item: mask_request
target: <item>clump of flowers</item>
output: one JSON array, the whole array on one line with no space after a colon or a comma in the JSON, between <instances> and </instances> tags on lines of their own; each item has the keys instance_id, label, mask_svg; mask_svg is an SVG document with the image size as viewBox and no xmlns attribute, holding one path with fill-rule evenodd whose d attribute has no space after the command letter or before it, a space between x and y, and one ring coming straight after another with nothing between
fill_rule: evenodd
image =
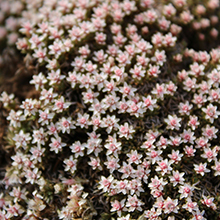
<instances>
[{"instance_id":1,"label":"clump of flowers","mask_svg":"<svg viewBox=\"0 0 220 220\"><path fill-rule=\"evenodd\" d=\"M23 36L16 41L17 49L28 55L31 63L37 68L30 82L39 94L38 98L26 98L16 105L13 95L2 92L0 100L8 112L8 138L13 149L11 164L7 169L3 183L5 190L0 196L0 218L5 219L19 218L26 219L128 219L217 219L220 213L219 204L220 148L219 141L220 89L220 50L217 45L219 22L219 1L214 0L195 2L184 0L161 1L151 0L115 0L111 1L87 0L76 1L66 0L53 1L49 0L30 1L24 0L21 4L22 12L19 33Z\"/></svg>"}]
</instances>

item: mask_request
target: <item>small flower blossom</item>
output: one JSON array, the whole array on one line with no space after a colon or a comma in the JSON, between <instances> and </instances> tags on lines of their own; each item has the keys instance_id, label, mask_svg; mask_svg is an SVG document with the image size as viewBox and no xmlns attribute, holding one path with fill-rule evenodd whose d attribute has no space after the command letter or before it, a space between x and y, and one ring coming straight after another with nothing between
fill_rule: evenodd
<instances>
[{"instance_id":1,"label":"small flower blossom","mask_svg":"<svg viewBox=\"0 0 220 220\"><path fill-rule=\"evenodd\" d=\"M157 151L153 149L151 150L150 151L146 153L147 157L147 159L151 161L152 164L154 164L162 159L162 157L160 156L162 153L162 151L160 150Z\"/></svg>"},{"instance_id":2,"label":"small flower blossom","mask_svg":"<svg viewBox=\"0 0 220 220\"><path fill-rule=\"evenodd\" d=\"M160 72L159 66L152 66L150 63L149 67L150 67L147 72L147 73L149 76L150 77L158 77L158 75L159 75L161 71ZM159 61L155 60L156 61L158 62L156 63L161 63Z\"/></svg>"},{"instance_id":3,"label":"small flower blossom","mask_svg":"<svg viewBox=\"0 0 220 220\"><path fill-rule=\"evenodd\" d=\"M179 118L175 115L171 116L173 115L168 115L168 118L163 120L167 123L167 129L175 130L179 130L179 129L181 126L180 121L181 123L181 118Z\"/></svg>"},{"instance_id":4,"label":"small flower blossom","mask_svg":"<svg viewBox=\"0 0 220 220\"><path fill-rule=\"evenodd\" d=\"M61 81L66 77L63 75L61 75L61 70L59 69L55 70L57 71L52 70L49 74L48 72L48 76L47 78L49 81L49 85L57 85L61 83Z\"/></svg>"},{"instance_id":5,"label":"small flower blossom","mask_svg":"<svg viewBox=\"0 0 220 220\"><path fill-rule=\"evenodd\" d=\"M45 48L40 48L42 47L38 48L37 50L37 47L34 51L36 52L33 54L33 57L37 58L40 64L41 63L44 61L47 61L47 54L46 56L47 52L47 49Z\"/></svg>"},{"instance_id":6,"label":"small flower blossom","mask_svg":"<svg viewBox=\"0 0 220 220\"><path fill-rule=\"evenodd\" d=\"M45 76L44 76L42 72L41 72L37 75L33 75L33 78L30 82L30 84L34 84L36 89L37 90L42 89L47 82L47 80Z\"/></svg>"},{"instance_id":7,"label":"small flower blossom","mask_svg":"<svg viewBox=\"0 0 220 220\"><path fill-rule=\"evenodd\" d=\"M7 120L11 121L10 122L10 125L16 127L20 127L21 125L21 121L24 121L25 120L25 116L23 114L22 116L22 111L18 110L16 113L13 109L10 111L8 118L7 116Z\"/></svg>"},{"instance_id":8,"label":"small flower blossom","mask_svg":"<svg viewBox=\"0 0 220 220\"><path fill-rule=\"evenodd\" d=\"M173 163L178 164L181 160L181 159L183 156L184 155L180 153L178 149L177 151L172 150L172 153L167 156L172 160L170 161L175 162Z\"/></svg>"},{"instance_id":9,"label":"small flower blossom","mask_svg":"<svg viewBox=\"0 0 220 220\"><path fill-rule=\"evenodd\" d=\"M74 125L79 126L82 128L88 128L89 122L89 115L85 113L86 114L80 115L82 114L78 113L77 123Z\"/></svg>"},{"instance_id":10,"label":"small flower blossom","mask_svg":"<svg viewBox=\"0 0 220 220\"><path fill-rule=\"evenodd\" d=\"M183 179L184 173L179 173L179 171L173 171L173 175L171 177L170 175L170 180L173 184L173 186L176 186L178 184L184 184L184 177Z\"/></svg>"},{"instance_id":11,"label":"small flower blossom","mask_svg":"<svg viewBox=\"0 0 220 220\"><path fill-rule=\"evenodd\" d=\"M110 211L113 212L117 211L118 216L121 217L121 212L126 210L125 205L125 200L127 199L124 199L120 201L116 200L112 201L111 204L112 207Z\"/></svg>"},{"instance_id":12,"label":"small flower blossom","mask_svg":"<svg viewBox=\"0 0 220 220\"><path fill-rule=\"evenodd\" d=\"M129 164L136 163L134 164L138 164L142 161L139 160L142 158L142 155L138 154L136 150L134 151L132 150L131 152L127 154L128 158L128 160Z\"/></svg>"},{"instance_id":13,"label":"small flower blossom","mask_svg":"<svg viewBox=\"0 0 220 220\"><path fill-rule=\"evenodd\" d=\"M164 202L164 213L170 213L172 212L177 213L179 208L178 205L178 199L172 200L169 196Z\"/></svg>"},{"instance_id":14,"label":"small flower blossom","mask_svg":"<svg viewBox=\"0 0 220 220\"><path fill-rule=\"evenodd\" d=\"M206 115L205 114L205 119L207 119L212 123L213 123L215 118L216 120L220 114L220 111L217 111L217 106L212 106L214 105L210 104L206 107L208 108L202 108L202 110Z\"/></svg>"},{"instance_id":15,"label":"small flower blossom","mask_svg":"<svg viewBox=\"0 0 220 220\"><path fill-rule=\"evenodd\" d=\"M100 159L98 158L91 158L90 157L91 161L87 163L91 166L92 166L93 171L94 170L99 169L97 170L102 170L102 166L100 164Z\"/></svg>"},{"instance_id":16,"label":"small flower blossom","mask_svg":"<svg viewBox=\"0 0 220 220\"><path fill-rule=\"evenodd\" d=\"M188 122L188 126L190 126L192 130L195 130L198 126L200 124L198 120L198 117L194 115L193 116L191 115L190 114L190 118Z\"/></svg>"},{"instance_id":17,"label":"small flower blossom","mask_svg":"<svg viewBox=\"0 0 220 220\"><path fill-rule=\"evenodd\" d=\"M216 158L217 157L217 153L215 148L212 149L208 148L204 148L204 153L200 156L202 157L206 159L207 159L208 162L210 162Z\"/></svg>"},{"instance_id":18,"label":"small flower blossom","mask_svg":"<svg viewBox=\"0 0 220 220\"><path fill-rule=\"evenodd\" d=\"M214 209L212 210L216 210L217 207L216 206L213 201L214 201L214 198L212 197L207 197L203 195L202 194L203 199L202 200L202 204L208 207Z\"/></svg>"},{"instance_id":19,"label":"small flower blossom","mask_svg":"<svg viewBox=\"0 0 220 220\"><path fill-rule=\"evenodd\" d=\"M205 164L201 163L198 165L194 164L194 169L196 172L197 173L203 176L205 175L205 173L211 172L210 171L207 167L206 169L207 163L203 163Z\"/></svg>"},{"instance_id":20,"label":"small flower blossom","mask_svg":"<svg viewBox=\"0 0 220 220\"><path fill-rule=\"evenodd\" d=\"M179 106L179 113L182 115L189 115L190 114L190 110L191 110L193 106L191 103L190 105L188 101L185 103L180 103Z\"/></svg>"},{"instance_id":21,"label":"small flower blossom","mask_svg":"<svg viewBox=\"0 0 220 220\"><path fill-rule=\"evenodd\" d=\"M124 179L129 177L132 173L133 169L131 165L124 162L123 163L123 164L119 170L118 171L124 174L122 176L121 178Z\"/></svg>"},{"instance_id":22,"label":"small flower blossom","mask_svg":"<svg viewBox=\"0 0 220 220\"><path fill-rule=\"evenodd\" d=\"M108 178L107 178L103 176L101 176L101 179L99 183L100 185L99 184L98 189L102 189L103 192L110 192L110 190L111 190L114 178L111 174Z\"/></svg>"},{"instance_id":23,"label":"small flower blossom","mask_svg":"<svg viewBox=\"0 0 220 220\"><path fill-rule=\"evenodd\" d=\"M184 150L187 157L191 157L195 156L196 149L193 148L193 145L189 146L185 146Z\"/></svg>"},{"instance_id":24,"label":"small flower blossom","mask_svg":"<svg viewBox=\"0 0 220 220\"><path fill-rule=\"evenodd\" d=\"M157 99L159 99L163 100L164 99L165 89L165 85L163 84L159 85L157 82L156 86L157 87L153 89L151 93L155 95Z\"/></svg>"},{"instance_id":25,"label":"small flower blossom","mask_svg":"<svg viewBox=\"0 0 220 220\"><path fill-rule=\"evenodd\" d=\"M143 202L138 199L137 196L138 195L130 196L132 195L128 195L127 204L126 202L126 207L128 207L128 212L133 212L135 210L142 211L141 205L142 207L143 203Z\"/></svg>"},{"instance_id":26,"label":"small flower blossom","mask_svg":"<svg viewBox=\"0 0 220 220\"><path fill-rule=\"evenodd\" d=\"M119 137L125 137L126 139L130 139L132 138L132 134L136 131L133 129L133 126L129 126L127 122L123 125L119 126Z\"/></svg>"},{"instance_id":27,"label":"small flower blossom","mask_svg":"<svg viewBox=\"0 0 220 220\"><path fill-rule=\"evenodd\" d=\"M215 165L211 167L215 172L214 174L215 176L219 176L220 174L220 160L219 162L216 158L215 163Z\"/></svg>"},{"instance_id":28,"label":"small flower blossom","mask_svg":"<svg viewBox=\"0 0 220 220\"><path fill-rule=\"evenodd\" d=\"M129 181L128 188L129 191L130 189L130 194L133 195L134 193L138 196L140 196L140 192L144 192L144 190L141 186L142 184L140 180L138 179L131 179L133 180Z\"/></svg>"},{"instance_id":29,"label":"small flower blossom","mask_svg":"<svg viewBox=\"0 0 220 220\"><path fill-rule=\"evenodd\" d=\"M182 208L183 208L192 213L192 212L197 210L198 208L198 204L196 202L192 202L191 198L189 197L188 197L186 202L187 203L183 205Z\"/></svg>"},{"instance_id":30,"label":"small flower blossom","mask_svg":"<svg viewBox=\"0 0 220 220\"><path fill-rule=\"evenodd\" d=\"M186 130L184 129L183 133L181 134L182 138L182 141L185 143L189 143L193 144L195 139L197 138L194 136L194 131L193 133L190 129Z\"/></svg>"},{"instance_id":31,"label":"small flower blossom","mask_svg":"<svg viewBox=\"0 0 220 220\"><path fill-rule=\"evenodd\" d=\"M143 99L143 105L145 108L150 110L151 111L155 110L153 109L157 107L157 103L156 105L157 100L155 99L151 99L153 98L149 95L145 98L144 96Z\"/></svg>"},{"instance_id":32,"label":"small flower blossom","mask_svg":"<svg viewBox=\"0 0 220 220\"><path fill-rule=\"evenodd\" d=\"M168 173L170 173L171 169L172 170L171 166L170 166L172 162L169 162L168 159L164 159L166 160L159 161L157 162L158 166L156 167L156 171L162 172L161 173L162 177L163 176Z\"/></svg>"},{"instance_id":33,"label":"small flower blossom","mask_svg":"<svg viewBox=\"0 0 220 220\"><path fill-rule=\"evenodd\" d=\"M56 155L57 154L60 152L58 151L62 151L62 149L65 145L66 147L66 143L63 143L61 139L61 137L57 136L54 138L52 136L51 141L50 145L49 143L50 149L51 151L55 151Z\"/></svg>"},{"instance_id":34,"label":"small flower blossom","mask_svg":"<svg viewBox=\"0 0 220 220\"><path fill-rule=\"evenodd\" d=\"M37 143L39 145L45 145L46 136L44 131L42 127L38 130L33 130L33 138L32 143Z\"/></svg>"},{"instance_id":35,"label":"small flower blossom","mask_svg":"<svg viewBox=\"0 0 220 220\"><path fill-rule=\"evenodd\" d=\"M65 171L69 171L73 174L76 170L77 168L77 159L73 159L73 155L71 155L69 159L65 159L64 161L65 167Z\"/></svg>"},{"instance_id":36,"label":"small flower blossom","mask_svg":"<svg viewBox=\"0 0 220 220\"><path fill-rule=\"evenodd\" d=\"M73 120L72 122L71 117L65 118L66 117L62 117L59 121L58 124L58 128L61 132L62 130L62 133L67 133L69 134L71 129L75 129L75 126L73 124Z\"/></svg>"},{"instance_id":37,"label":"small flower blossom","mask_svg":"<svg viewBox=\"0 0 220 220\"><path fill-rule=\"evenodd\" d=\"M120 158L116 158L113 156L107 156L107 160L104 164L106 165L108 170L109 170L110 173L112 173L120 167L119 163L118 165L119 159Z\"/></svg>"},{"instance_id":38,"label":"small flower blossom","mask_svg":"<svg viewBox=\"0 0 220 220\"><path fill-rule=\"evenodd\" d=\"M39 118L38 122L42 124L40 125L46 125L44 124L48 125L49 124L49 120L50 122L53 118L55 114L53 113L49 113L49 109L44 110L46 111L39 110L39 114L40 118Z\"/></svg>"},{"instance_id":39,"label":"small flower blossom","mask_svg":"<svg viewBox=\"0 0 220 220\"><path fill-rule=\"evenodd\" d=\"M180 199L185 198L189 198L193 195L193 191L195 187L190 185L191 184L185 183L184 185L180 185L179 187L179 191L178 191L180 194Z\"/></svg>"},{"instance_id":40,"label":"small flower blossom","mask_svg":"<svg viewBox=\"0 0 220 220\"><path fill-rule=\"evenodd\" d=\"M30 158L31 161L36 161L40 163L42 162L42 157L44 153L45 149L38 145L37 147L32 147L30 150L30 151L32 154Z\"/></svg>"},{"instance_id":41,"label":"small flower blossom","mask_svg":"<svg viewBox=\"0 0 220 220\"><path fill-rule=\"evenodd\" d=\"M12 94L8 95L4 90L1 94L0 101L2 102L4 107L6 107L13 102L14 96L14 94Z\"/></svg>"},{"instance_id":42,"label":"small flower blossom","mask_svg":"<svg viewBox=\"0 0 220 220\"><path fill-rule=\"evenodd\" d=\"M78 158L80 155L81 157L84 156L84 151L85 147L83 143L82 145L79 141L77 141L71 145L70 148L72 152L73 153L74 153L75 158Z\"/></svg>"},{"instance_id":43,"label":"small flower blossom","mask_svg":"<svg viewBox=\"0 0 220 220\"><path fill-rule=\"evenodd\" d=\"M216 132L217 134L218 130L219 129L216 129L213 125L211 128L209 124L207 124L205 128L202 128L202 135L207 138L209 139L207 140L212 140L213 138L217 138Z\"/></svg>"},{"instance_id":44,"label":"small flower blossom","mask_svg":"<svg viewBox=\"0 0 220 220\"><path fill-rule=\"evenodd\" d=\"M24 133L23 129L22 131L21 129L17 135L16 133L13 139L15 142L16 148L23 147L25 150L28 144L32 138L30 137L30 133Z\"/></svg>"}]
</instances>

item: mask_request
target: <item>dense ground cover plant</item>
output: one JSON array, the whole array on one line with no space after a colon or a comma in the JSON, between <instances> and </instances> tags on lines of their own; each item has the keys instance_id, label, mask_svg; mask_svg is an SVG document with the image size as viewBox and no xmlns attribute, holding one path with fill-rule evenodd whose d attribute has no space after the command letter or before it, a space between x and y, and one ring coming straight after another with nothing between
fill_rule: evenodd
<instances>
[{"instance_id":1,"label":"dense ground cover plant","mask_svg":"<svg viewBox=\"0 0 220 220\"><path fill-rule=\"evenodd\" d=\"M18 39L11 42L9 38L8 44L16 44L17 49L23 53L26 64L34 66L34 73L29 83L35 87L37 98L27 98L19 102L13 95L3 92L0 99L8 114L7 119L9 124L7 135L8 143L13 149L10 166L8 165L2 185L4 192L0 194L0 219L167 219L218 219L220 211L219 184L220 166L219 153L220 149L219 138L220 61L219 36L219 1L188 1L184 0L162 1L151 0L119 1L83 0L79 1L63 0L44 0L33 1L1 1L2 32L14 31ZM16 2L13 11L9 5ZM19 21L15 26L13 20Z\"/></svg>"}]
</instances>

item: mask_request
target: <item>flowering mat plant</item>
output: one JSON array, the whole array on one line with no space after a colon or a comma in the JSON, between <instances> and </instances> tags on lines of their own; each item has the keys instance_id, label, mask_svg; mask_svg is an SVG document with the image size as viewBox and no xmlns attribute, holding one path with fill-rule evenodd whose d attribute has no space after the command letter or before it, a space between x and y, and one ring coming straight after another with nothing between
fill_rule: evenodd
<instances>
[{"instance_id":1,"label":"flowering mat plant","mask_svg":"<svg viewBox=\"0 0 220 220\"><path fill-rule=\"evenodd\" d=\"M0 0L0 7L0 80L1 90L0 103L1 107L0 152L0 219L27 220L84 219L139 220L182 219L189 220L220 219L220 142L220 35L220 0L48 0Z\"/></svg>"}]
</instances>

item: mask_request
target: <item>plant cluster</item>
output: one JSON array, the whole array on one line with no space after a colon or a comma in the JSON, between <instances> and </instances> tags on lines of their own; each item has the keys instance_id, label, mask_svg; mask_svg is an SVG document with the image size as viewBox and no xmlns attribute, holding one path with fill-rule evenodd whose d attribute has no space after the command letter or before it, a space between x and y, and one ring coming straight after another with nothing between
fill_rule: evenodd
<instances>
[{"instance_id":1,"label":"plant cluster","mask_svg":"<svg viewBox=\"0 0 220 220\"><path fill-rule=\"evenodd\" d=\"M19 103L12 94L2 92L0 100L8 114L8 143L14 150L2 184L4 192L0 194L0 219L109 219L127 220L132 219L189 219L194 220L217 219L220 213L220 192L218 188L220 177L219 139L220 119L220 51L219 47L219 0L200 1L180 0L159 1L155 0L82 0L78 1L64 0L9 1L3 0L1 4L0 20L4 23L0 29L5 35L1 35L4 41L8 31L20 36L16 42L16 46L25 56L25 61L35 67L35 72L30 83L37 90L38 98L26 98ZM8 44L15 44L15 39L8 38Z\"/></svg>"}]
</instances>

